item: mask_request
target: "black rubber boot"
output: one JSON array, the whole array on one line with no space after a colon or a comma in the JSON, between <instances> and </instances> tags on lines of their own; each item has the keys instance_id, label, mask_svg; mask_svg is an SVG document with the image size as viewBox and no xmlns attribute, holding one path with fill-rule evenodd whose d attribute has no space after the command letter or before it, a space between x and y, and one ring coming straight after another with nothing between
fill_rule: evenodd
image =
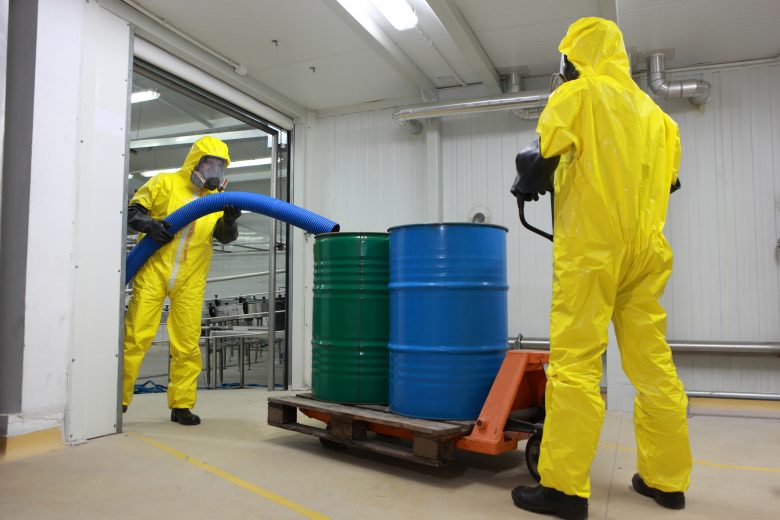
<instances>
[{"instance_id":1,"label":"black rubber boot","mask_svg":"<svg viewBox=\"0 0 780 520\"><path fill-rule=\"evenodd\" d=\"M555 489L541 486L534 487L520 486L512 490L512 498L515 505L524 510L541 514L554 515L567 520L584 520L588 518L588 499L565 494Z\"/></svg>"},{"instance_id":2,"label":"black rubber boot","mask_svg":"<svg viewBox=\"0 0 780 520\"><path fill-rule=\"evenodd\" d=\"M183 425L197 425L201 423L200 417L198 415L192 414L188 408L172 408L171 411L171 422L177 422Z\"/></svg>"},{"instance_id":3,"label":"black rubber boot","mask_svg":"<svg viewBox=\"0 0 780 520\"><path fill-rule=\"evenodd\" d=\"M685 496L683 492L665 492L651 487L647 485L638 473L632 477L632 484L635 491L640 494L654 499L656 503L666 508L679 510L685 508Z\"/></svg>"},{"instance_id":4,"label":"black rubber boot","mask_svg":"<svg viewBox=\"0 0 780 520\"><path fill-rule=\"evenodd\" d=\"M124 405L123 403L122 408L122 412L125 413L126 413L127 409L128 409L128 405Z\"/></svg>"}]
</instances>

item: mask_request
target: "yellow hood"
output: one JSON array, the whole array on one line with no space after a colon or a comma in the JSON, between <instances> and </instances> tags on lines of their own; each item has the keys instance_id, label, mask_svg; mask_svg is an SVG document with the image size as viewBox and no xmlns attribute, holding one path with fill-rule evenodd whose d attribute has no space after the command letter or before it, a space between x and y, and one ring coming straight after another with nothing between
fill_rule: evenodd
<instances>
[{"instance_id":1,"label":"yellow hood","mask_svg":"<svg viewBox=\"0 0 780 520\"><path fill-rule=\"evenodd\" d=\"M560 52L566 55L575 66L582 77L607 75L627 87L636 85L631 77L628 57L625 48L621 31L615 23L609 20L595 17L587 17L575 21L569 28L559 47Z\"/></svg>"},{"instance_id":2,"label":"yellow hood","mask_svg":"<svg viewBox=\"0 0 780 520\"><path fill-rule=\"evenodd\" d=\"M196 169L202 157L207 156L212 156L221 158L227 161L226 167L231 163L228 153L228 147L223 141L211 136L204 136L196 141L192 146L179 172L182 175L189 181L192 171Z\"/></svg>"}]
</instances>

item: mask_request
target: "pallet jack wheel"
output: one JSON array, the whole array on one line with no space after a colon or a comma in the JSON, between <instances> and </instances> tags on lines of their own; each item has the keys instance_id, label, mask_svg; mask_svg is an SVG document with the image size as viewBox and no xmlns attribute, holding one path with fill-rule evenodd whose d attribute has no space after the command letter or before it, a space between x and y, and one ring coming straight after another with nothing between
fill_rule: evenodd
<instances>
[{"instance_id":1,"label":"pallet jack wheel","mask_svg":"<svg viewBox=\"0 0 780 520\"><path fill-rule=\"evenodd\" d=\"M539 483L541 479L538 469L538 464L539 460L542 436L541 433L537 432L532 435L528 440L525 449L525 457L528 470L532 477Z\"/></svg>"}]
</instances>

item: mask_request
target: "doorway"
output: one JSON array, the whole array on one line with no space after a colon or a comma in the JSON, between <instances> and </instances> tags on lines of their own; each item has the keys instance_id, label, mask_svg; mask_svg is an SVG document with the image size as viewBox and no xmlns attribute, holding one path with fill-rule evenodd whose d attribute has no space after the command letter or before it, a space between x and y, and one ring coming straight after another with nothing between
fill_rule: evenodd
<instances>
[{"instance_id":1,"label":"doorway","mask_svg":"<svg viewBox=\"0 0 780 520\"><path fill-rule=\"evenodd\" d=\"M198 380L198 389L267 386L271 376L277 388L288 388L289 349L287 337L288 281L288 224L246 211L238 221L239 239L225 246L215 240L202 311L200 347L203 359L203 369ZM289 190L289 133L148 63L136 59L133 66L129 144L128 202L138 188L159 172L179 170L194 140L206 135L214 136L228 145L231 162L226 175L229 182L226 191L240 191L268 195L287 201ZM167 329L168 303L166 299L157 334L143 362L136 384L136 393L164 391L168 383L169 342ZM128 229L126 247L128 251L135 245L138 236ZM125 304L129 302L132 288L127 286Z\"/></svg>"}]
</instances>

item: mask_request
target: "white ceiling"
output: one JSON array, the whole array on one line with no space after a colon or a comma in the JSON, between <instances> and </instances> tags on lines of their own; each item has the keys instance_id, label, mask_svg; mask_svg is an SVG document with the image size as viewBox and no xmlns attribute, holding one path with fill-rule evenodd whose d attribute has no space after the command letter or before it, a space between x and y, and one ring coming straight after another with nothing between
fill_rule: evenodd
<instances>
[{"instance_id":1,"label":"white ceiling","mask_svg":"<svg viewBox=\"0 0 780 520\"><path fill-rule=\"evenodd\" d=\"M399 65L384 58L359 30L336 14L337 3L315 0L135 0L139 4L183 32L233 60L247 66L249 75L309 109L319 110L386 99L407 98L418 95L419 88L399 72ZM674 56L666 62L671 67L774 56L780 53L780 0L618 0L617 13L627 47L640 54L659 49L674 49ZM558 60L557 46L569 23L582 16L598 16L602 5L609 6L612 0L445 0L459 10L488 58L487 64L501 73L518 68L525 75L544 75L555 70ZM441 23L425 0L408 0L420 17L419 28L399 33L369 5L366 12L437 89L479 83L484 77L468 58L469 49Z\"/></svg>"},{"instance_id":2,"label":"white ceiling","mask_svg":"<svg viewBox=\"0 0 780 520\"><path fill-rule=\"evenodd\" d=\"M463 0L455 0L458 6L493 63L499 69L527 68L529 74L548 74L556 70L559 62L560 54L557 48L567 28L572 22L581 17L599 15L598 0L553 0L539 1L489 0L485 1Z\"/></svg>"},{"instance_id":3,"label":"white ceiling","mask_svg":"<svg viewBox=\"0 0 780 520\"><path fill-rule=\"evenodd\" d=\"M780 53L780 0L620 0L619 18L627 47L633 47L639 52L670 48L674 49L674 59L668 61L668 66L675 67L703 63L712 63L775 56Z\"/></svg>"}]
</instances>

